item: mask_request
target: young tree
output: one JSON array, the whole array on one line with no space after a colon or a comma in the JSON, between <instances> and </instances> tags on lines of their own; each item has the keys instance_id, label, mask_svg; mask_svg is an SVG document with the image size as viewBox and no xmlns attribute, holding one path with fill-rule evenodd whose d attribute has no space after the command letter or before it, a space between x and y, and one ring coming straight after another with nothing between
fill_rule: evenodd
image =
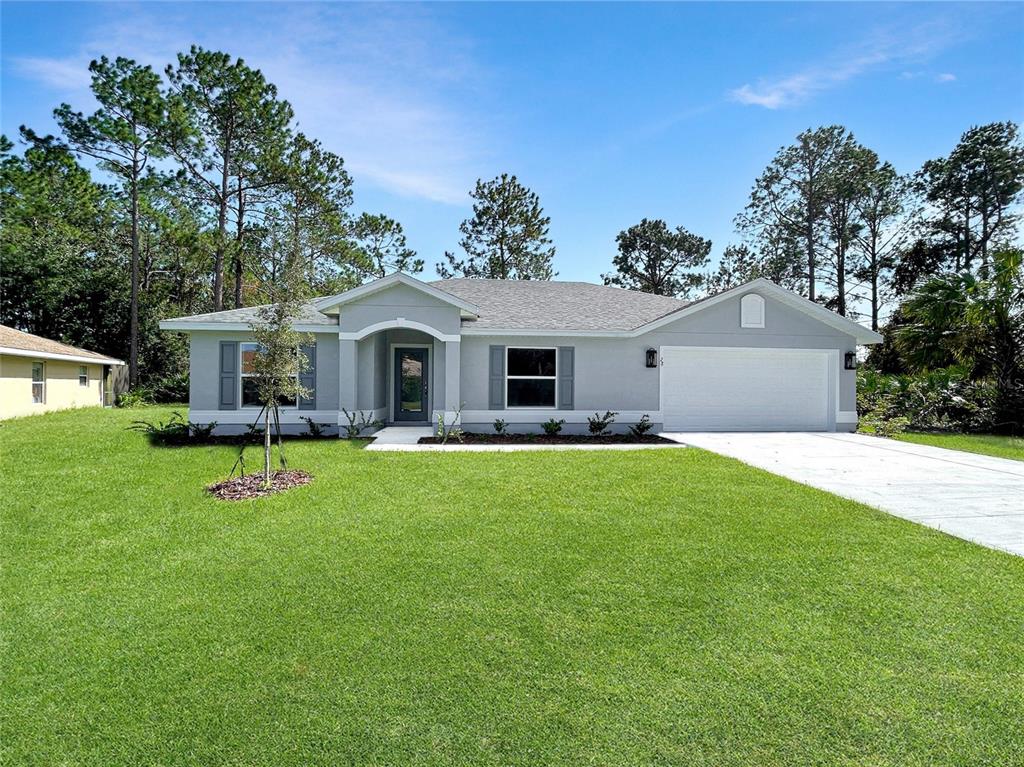
<instances>
[{"instance_id":1,"label":"young tree","mask_svg":"<svg viewBox=\"0 0 1024 767\"><path fill-rule=\"evenodd\" d=\"M375 215L364 212L353 224L353 233L365 270L374 277L383 277L392 272L398 271L413 274L421 273L424 268L424 260L416 257L416 252L407 245L402 225L397 221L383 214Z\"/></svg>"},{"instance_id":2,"label":"young tree","mask_svg":"<svg viewBox=\"0 0 1024 767\"><path fill-rule=\"evenodd\" d=\"M830 177L837 159L853 141L852 135L843 126L833 125L803 132L797 136L796 144L780 148L775 157L755 183L746 210L736 218L737 228L757 244L765 240L799 240L802 246L808 297L813 301L817 298L818 269L823 238L826 234L825 216Z\"/></svg>"},{"instance_id":3,"label":"young tree","mask_svg":"<svg viewBox=\"0 0 1024 767\"><path fill-rule=\"evenodd\" d=\"M946 243L953 256L950 266L953 271L970 270L976 260L986 264L992 244L1003 246L1012 238L1019 216L1014 209L1021 201L1024 188L1024 147L1020 140L1018 126L1010 121L974 127L964 133L959 142L948 157L927 161L917 175L918 189L933 208L927 222L933 235Z\"/></svg>"},{"instance_id":4,"label":"young tree","mask_svg":"<svg viewBox=\"0 0 1024 767\"><path fill-rule=\"evenodd\" d=\"M300 349L308 340L308 336L294 331L292 323L308 296L301 265L287 258L284 267L276 280L268 285L270 303L259 311L259 319L251 325L253 337L259 347L249 362L258 398L263 406L264 430L264 484L269 486L271 482L271 415L275 424L279 424L278 407L282 401L292 401L310 394L301 386L299 376L307 367L308 361Z\"/></svg>"},{"instance_id":5,"label":"young tree","mask_svg":"<svg viewBox=\"0 0 1024 767\"><path fill-rule=\"evenodd\" d=\"M100 167L114 175L126 190L131 230L131 288L130 309L129 380L134 387L139 381L139 189L143 174L150 159L163 156L164 150L160 138L167 124L166 103L160 91L160 78L150 67L138 65L132 60L119 57L112 62L103 57L88 66L92 76L91 89L101 108L89 116L76 112L66 103L55 109L54 116L74 151L97 160Z\"/></svg>"},{"instance_id":6,"label":"young tree","mask_svg":"<svg viewBox=\"0 0 1024 767\"><path fill-rule=\"evenodd\" d=\"M538 196L520 183L514 175L504 174L488 182L478 181L473 192L473 217L464 221L459 228L463 236L459 243L467 257L461 260L451 253L445 252L446 263L437 266L438 274L444 278L463 276L467 277L505 279L533 279L550 280L554 275L552 265L555 249L548 237L550 218L543 215Z\"/></svg>"},{"instance_id":7,"label":"young tree","mask_svg":"<svg viewBox=\"0 0 1024 767\"><path fill-rule=\"evenodd\" d=\"M289 140L289 125L294 115L290 103L277 98L277 87L267 82L260 70L249 68L242 59L234 60L227 54L192 46L188 54L179 54L177 66L167 66L173 120L172 129L166 132L167 145L193 182L199 199L214 211L217 235L214 251L213 286L214 309L224 308L224 276L226 257L231 253L236 307L242 302L244 236L250 195L274 186L282 180L283 163L281 159ZM233 239L228 234L229 216L233 211L237 230Z\"/></svg>"},{"instance_id":8,"label":"young tree","mask_svg":"<svg viewBox=\"0 0 1024 767\"><path fill-rule=\"evenodd\" d=\"M620 232L616 238L619 253L612 259L616 272L602 275L604 284L665 296L686 297L703 284L706 278L702 271L709 262L711 241L691 233L681 226L671 231L665 221L643 219L640 223Z\"/></svg>"}]
</instances>

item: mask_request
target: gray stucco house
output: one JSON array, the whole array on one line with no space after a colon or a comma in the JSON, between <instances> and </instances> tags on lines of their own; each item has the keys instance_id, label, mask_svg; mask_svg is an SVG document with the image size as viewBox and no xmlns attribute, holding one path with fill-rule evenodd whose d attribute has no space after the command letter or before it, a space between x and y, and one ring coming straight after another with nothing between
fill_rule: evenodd
<instances>
[{"instance_id":1,"label":"gray stucco house","mask_svg":"<svg viewBox=\"0 0 1024 767\"><path fill-rule=\"evenodd\" d=\"M621 429L647 414L660 431L754 430L849 431L856 427L856 345L879 343L880 335L762 278L696 302L577 282L458 279L424 282L398 272L350 291L309 301L295 320L295 329L311 334L313 344L305 350L311 364L302 381L312 396L282 408L283 424L301 431L303 416L331 425L345 423L342 409L390 424L435 424L437 412L451 417L461 404L464 429L489 432L496 417L506 420L510 431L537 431L548 418L565 419L565 432L585 431L588 414L616 410ZM253 307L165 320L160 328L190 333L190 420L199 423L217 422L224 433L246 429L259 410L247 381L247 356L256 349L249 331L259 309Z\"/></svg>"}]
</instances>

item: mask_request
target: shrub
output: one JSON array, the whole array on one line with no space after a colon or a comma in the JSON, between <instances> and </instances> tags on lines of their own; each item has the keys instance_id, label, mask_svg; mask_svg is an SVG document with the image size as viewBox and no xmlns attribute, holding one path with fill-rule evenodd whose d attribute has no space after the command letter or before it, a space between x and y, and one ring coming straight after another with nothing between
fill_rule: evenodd
<instances>
[{"instance_id":1,"label":"shrub","mask_svg":"<svg viewBox=\"0 0 1024 767\"><path fill-rule=\"evenodd\" d=\"M944 430L974 432L991 431L995 420L995 384L987 380L971 381L966 369L955 366L913 376L899 375L886 375L870 369L862 369L858 374L857 411L865 426L874 427L894 419L905 419L905 428L917 430Z\"/></svg>"},{"instance_id":2,"label":"shrub","mask_svg":"<svg viewBox=\"0 0 1024 767\"><path fill-rule=\"evenodd\" d=\"M629 431L632 436L639 439L643 439L653 427L654 424L652 423L648 414L644 414L640 420L635 424L629 426Z\"/></svg>"},{"instance_id":3,"label":"shrub","mask_svg":"<svg viewBox=\"0 0 1024 767\"><path fill-rule=\"evenodd\" d=\"M329 424L322 424L315 422L312 418L303 416L299 418L307 424L307 430L303 435L315 438L325 437L324 428L331 425Z\"/></svg>"},{"instance_id":4,"label":"shrub","mask_svg":"<svg viewBox=\"0 0 1024 767\"><path fill-rule=\"evenodd\" d=\"M342 413L346 416L347 424L343 426L346 433L346 438L351 439L359 438L364 430L382 426L382 422L378 420L368 420L364 411L359 410L350 412L343 408Z\"/></svg>"},{"instance_id":5,"label":"shrub","mask_svg":"<svg viewBox=\"0 0 1024 767\"><path fill-rule=\"evenodd\" d=\"M497 435L505 435L507 432L507 423L505 420L498 418L493 422L493 426L494 430Z\"/></svg>"},{"instance_id":6,"label":"shrub","mask_svg":"<svg viewBox=\"0 0 1024 767\"><path fill-rule=\"evenodd\" d=\"M594 417L588 417L588 428L592 436L602 436L610 433L609 427L614 421L618 413L608 410L603 416L599 416L595 411Z\"/></svg>"},{"instance_id":7,"label":"shrub","mask_svg":"<svg viewBox=\"0 0 1024 767\"><path fill-rule=\"evenodd\" d=\"M189 374L174 374L157 380L146 387L149 398L152 402L159 404L186 403L189 398Z\"/></svg>"},{"instance_id":8,"label":"shrub","mask_svg":"<svg viewBox=\"0 0 1024 767\"><path fill-rule=\"evenodd\" d=\"M151 394L147 389L140 387L136 387L118 395L116 402L116 407L128 409L142 407L152 404Z\"/></svg>"},{"instance_id":9,"label":"shrub","mask_svg":"<svg viewBox=\"0 0 1024 767\"><path fill-rule=\"evenodd\" d=\"M875 434L882 437L893 437L906 431L909 424L909 419L902 417L895 417L888 420L879 422L875 426Z\"/></svg>"},{"instance_id":10,"label":"shrub","mask_svg":"<svg viewBox=\"0 0 1024 767\"><path fill-rule=\"evenodd\" d=\"M556 436L561 432L562 428L565 423L565 419L557 420L552 418L542 424L542 427L545 433L549 436Z\"/></svg>"},{"instance_id":11,"label":"shrub","mask_svg":"<svg viewBox=\"0 0 1024 767\"><path fill-rule=\"evenodd\" d=\"M127 429L145 434L153 444L166 445L180 445L209 442L218 423L214 422L207 424L195 424L185 420L180 412L174 411L167 421L150 422L139 420L133 422Z\"/></svg>"},{"instance_id":12,"label":"shrub","mask_svg":"<svg viewBox=\"0 0 1024 767\"><path fill-rule=\"evenodd\" d=\"M218 422L211 422L207 424L197 424L189 422L190 435L193 440L199 442L207 442L211 440Z\"/></svg>"},{"instance_id":13,"label":"shrub","mask_svg":"<svg viewBox=\"0 0 1024 767\"><path fill-rule=\"evenodd\" d=\"M448 440L452 438L456 439L460 443L464 441L464 433L460 425L462 406L453 414L452 422L446 423L443 412L438 412L437 417L436 439L443 445L447 444Z\"/></svg>"}]
</instances>

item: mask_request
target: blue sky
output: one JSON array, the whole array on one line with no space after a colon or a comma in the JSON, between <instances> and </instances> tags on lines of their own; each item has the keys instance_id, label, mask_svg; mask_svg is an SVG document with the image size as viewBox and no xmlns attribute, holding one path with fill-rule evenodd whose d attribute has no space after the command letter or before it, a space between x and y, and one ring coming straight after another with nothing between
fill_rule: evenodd
<instances>
[{"instance_id":1,"label":"blue sky","mask_svg":"<svg viewBox=\"0 0 1024 767\"><path fill-rule=\"evenodd\" d=\"M1024 4L458 4L398 5L4 3L2 7L2 130L12 137L20 124L52 131L51 109L62 101L89 109L87 63L101 54L128 56L161 68L192 43L229 52L262 69L295 107L301 128L344 157L355 179L356 211L386 212L403 222L411 245L431 264L458 244L458 225L471 209L467 193L477 178L512 172L539 194L551 223L559 278L593 280L609 269L617 232L645 217L663 218L713 240L715 257L735 236L731 220L746 202L751 183L779 147L807 127L840 122L903 172L948 152L969 125L1024 117Z\"/></svg>"}]
</instances>

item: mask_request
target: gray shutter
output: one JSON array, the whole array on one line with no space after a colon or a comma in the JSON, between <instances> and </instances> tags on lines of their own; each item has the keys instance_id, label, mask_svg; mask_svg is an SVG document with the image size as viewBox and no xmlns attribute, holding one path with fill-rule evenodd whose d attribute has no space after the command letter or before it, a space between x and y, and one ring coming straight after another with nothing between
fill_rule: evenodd
<instances>
[{"instance_id":1,"label":"gray shutter","mask_svg":"<svg viewBox=\"0 0 1024 767\"><path fill-rule=\"evenodd\" d=\"M239 361L237 341L220 341L219 378L219 402L218 409L223 410L233 410L238 409L238 367Z\"/></svg>"},{"instance_id":2,"label":"gray shutter","mask_svg":"<svg viewBox=\"0 0 1024 767\"><path fill-rule=\"evenodd\" d=\"M489 359L489 409L496 410L505 409L505 346L491 345Z\"/></svg>"},{"instance_id":3,"label":"gray shutter","mask_svg":"<svg viewBox=\"0 0 1024 767\"><path fill-rule=\"evenodd\" d=\"M314 343L300 347L307 360L307 367L299 376L299 384L310 393L310 397L303 397L299 398L298 407L301 410L314 410L316 406L316 344Z\"/></svg>"},{"instance_id":4,"label":"gray shutter","mask_svg":"<svg viewBox=\"0 0 1024 767\"><path fill-rule=\"evenodd\" d=\"M557 377L558 391L558 409L574 410L574 347L558 347Z\"/></svg>"}]
</instances>

